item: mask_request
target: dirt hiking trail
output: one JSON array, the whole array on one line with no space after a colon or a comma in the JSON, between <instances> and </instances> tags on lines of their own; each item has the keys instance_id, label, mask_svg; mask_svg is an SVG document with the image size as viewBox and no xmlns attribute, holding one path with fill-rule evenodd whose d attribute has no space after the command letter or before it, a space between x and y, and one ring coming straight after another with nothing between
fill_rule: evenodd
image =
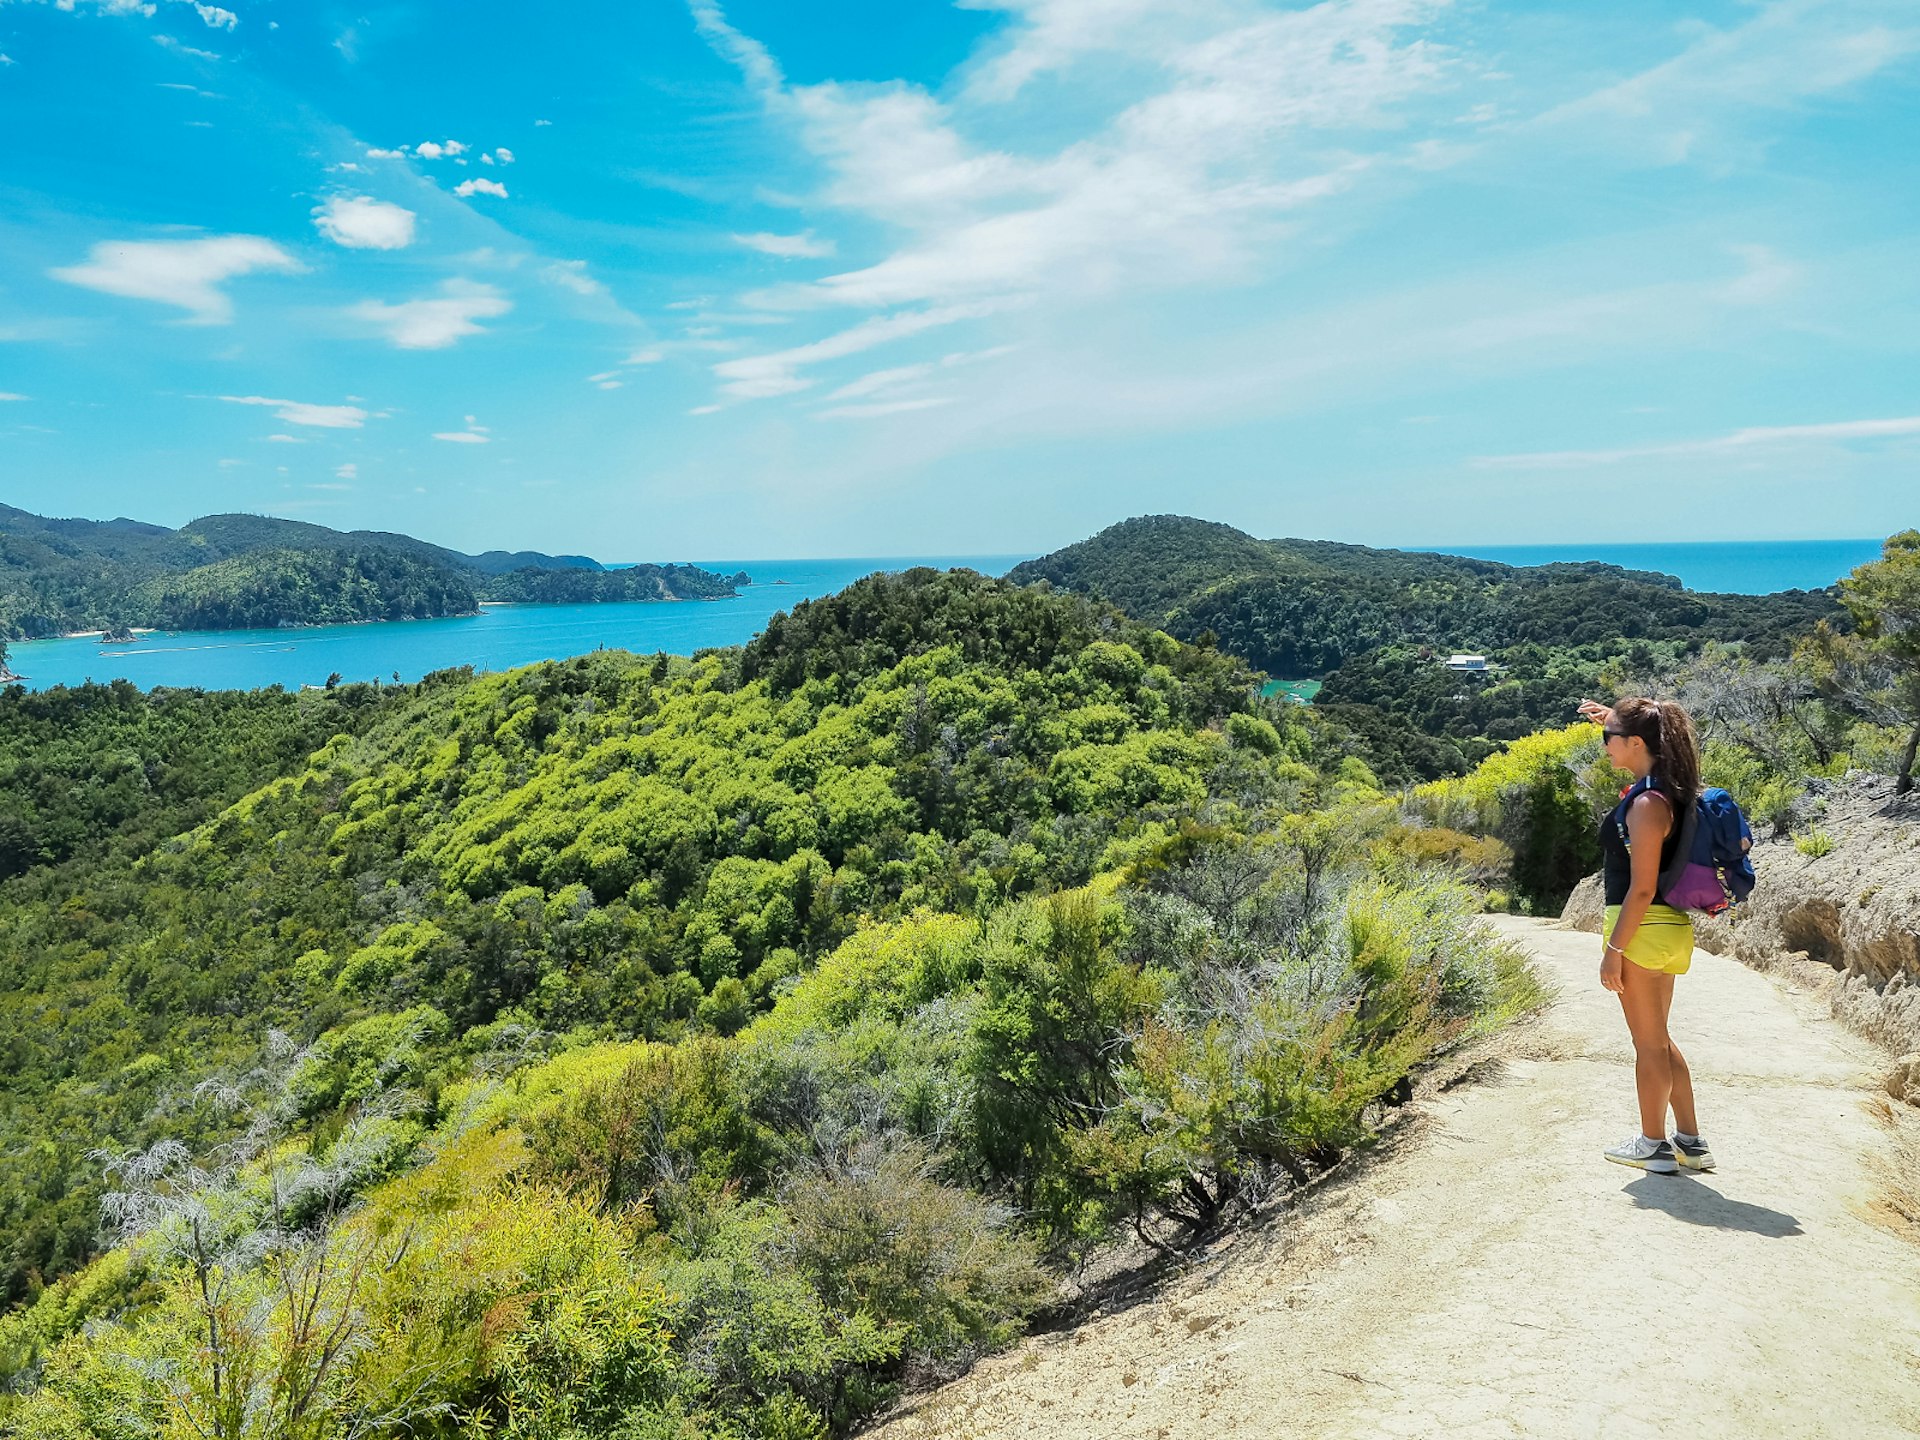
<instances>
[{"instance_id":1,"label":"dirt hiking trail","mask_svg":"<svg viewBox=\"0 0 1920 1440\"><path fill-rule=\"evenodd\" d=\"M1694 1072L1702 1126L1721 1167L1707 1177L1647 1175L1603 1162L1601 1149L1637 1129L1630 1046L1616 999L1597 985L1598 937L1502 917L1499 927L1526 945L1558 997L1544 1015L1506 1035L1460 1085L1419 1097L1385 1152L1231 1243L1147 1300L1056 1334L1034 1337L943 1389L915 1399L871 1433L893 1440L1067 1440L1071 1437L1603 1437L1920 1436L1920 1251L1869 1218L1889 1133L1870 1107L1883 1057L1843 1031L1815 1002L1734 961L1699 952L1677 990L1671 1027Z\"/></svg>"}]
</instances>

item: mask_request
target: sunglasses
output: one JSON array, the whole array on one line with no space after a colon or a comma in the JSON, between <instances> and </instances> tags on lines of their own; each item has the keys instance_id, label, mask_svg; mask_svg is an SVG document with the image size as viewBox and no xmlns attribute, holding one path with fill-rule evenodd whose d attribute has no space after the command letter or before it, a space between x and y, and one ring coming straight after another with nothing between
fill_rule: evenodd
<instances>
[{"instance_id":1,"label":"sunglasses","mask_svg":"<svg viewBox=\"0 0 1920 1440\"><path fill-rule=\"evenodd\" d=\"M1608 740L1619 739L1623 740L1629 738L1627 732L1610 728L1603 728L1603 743Z\"/></svg>"}]
</instances>

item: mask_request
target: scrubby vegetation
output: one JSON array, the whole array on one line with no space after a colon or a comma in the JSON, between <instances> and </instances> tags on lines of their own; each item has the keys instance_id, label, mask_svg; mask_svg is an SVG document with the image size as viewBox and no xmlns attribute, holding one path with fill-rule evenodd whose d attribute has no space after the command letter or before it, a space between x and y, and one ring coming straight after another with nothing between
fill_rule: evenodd
<instances>
[{"instance_id":1,"label":"scrubby vegetation","mask_svg":"<svg viewBox=\"0 0 1920 1440\"><path fill-rule=\"evenodd\" d=\"M641 565L612 571L585 557L497 551L471 557L397 533L342 532L307 523L244 515L208 516L176 530L123 519L106 522L46 519L0 504L0 638L32 638L80 630L123 631L127 628L246 628L472 614L477 600L556 601L687 599L730 595L743 576L722 577L692 566Z\"/></svg>"},{"instance_id":2,"label":"scrubby vegetation","mask_svg":"<svg viewBox=\"0 0 1920 1440\"><path fill-rule=\"evenodd\" d=\"M83 706L89 747L136 749L198 712L209 737L194 783L101 790L119 839L33 848L25 870L0 886L7 1152L35 1158L0 1177L13 1313L0 1321L0 1433L28 1436L811 1436L845 1432L902 1384L950 1372L1016 1333L1084 1255L1119 1236L1174 1251L1362 1143L1420 1061L1534 1002L1525 966L1476 924L1467 879L1501 870L1502 845L1407 824L1372 776L1294 706L1264 704L1243 665L1080 599L925 571L873 579L797 610L751 646L684 661L606 653L499 675L297 697L11 697L10 703ZM28 818L35 835L65 833L60 785L42 783Z\"/></svg>"}]
</instances>

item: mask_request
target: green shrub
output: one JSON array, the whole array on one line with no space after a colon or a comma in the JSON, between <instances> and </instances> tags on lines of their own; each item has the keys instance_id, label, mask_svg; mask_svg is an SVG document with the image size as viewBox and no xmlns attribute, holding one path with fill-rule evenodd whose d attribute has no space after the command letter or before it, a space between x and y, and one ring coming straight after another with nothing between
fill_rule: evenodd
<instances>
[{"instance_id":1,"label":"green shrub","mask_svg":"<svg viewBox=\"0 0 1920 1440\"><path fill-rule=\"evenodd\" d=\"M1795 849L1804 856L1813 859L1821 858L1831 853L1835 848L1835 841L1825 832L1818 829L1796 836L1793 841Z\"/></svg>"}]
</instances>

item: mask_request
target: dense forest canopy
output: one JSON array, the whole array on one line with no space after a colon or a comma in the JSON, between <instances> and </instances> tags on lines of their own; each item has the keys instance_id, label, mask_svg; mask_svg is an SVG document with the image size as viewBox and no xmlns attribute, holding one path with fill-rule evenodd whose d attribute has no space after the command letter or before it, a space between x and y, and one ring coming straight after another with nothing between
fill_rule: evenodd
<instances>
[{"instance_id":1,"label":"dense forest canopy","mask_svg":"<svg viewBox=\"0 0 1920 1440\"><path fill-rule=\"evenodd\" d=\"M1580 698L1606 687L1607 677L1649 668L1710 641L1736 645L1757 658L1779 657L1816 624L1845 622L1834 591L1792 591L1756 596L1695 593L1670 576L1593 562L1526 567L1456 556L1374 549L1333 542L1255 539L1227 526L1172 515L1123 521L1086 541L1019 566L1008 577L1097 595L1183 639L1208 641L1278 678L1324 678L1316 705L1347 723L1384 779L1403 782L1463 772L1503 742L1566 719ZM1486 656L1488 671L1464 676L1443 664L1456 651Z\"/></svg>"},{"instance_id":2,"label":"dense forest canopy","mask_svg":"<svg viewBox=\"0 0 1920 1440\"><path fill-rule=\"evenodd\" d=\"M53 1206L17 1173L0 1205L15 1294L29 1270L51 1275L86 1249L94 1223L85 1156L124 1109L99 1105L100 1088L143 1052L170 1057L154 1075L255 1042L263 1024L323 1029L345 1018L429 1004L461 1032L511 1013L536 1027L661 1035L709 1014L747 1013L788 973L843 938L858 918L924 905L966 911L1002 896L1086 882L1111 844L1164 809L1199 803L1226 752L1203 726L1250 707L1251 677L1234 660L1182 646L1106 609L955 573L866 579L841 596L803 606L751 647L687 662L609 654L478 679L454 672L385 693L344 686L323 704L276 695L130 697L127 686L5 697L21 737L7 748L9 868L27 871L0 894L6 1135L56 1146L71 1198ZM138 857L84 839L126 829L147 843L189 827L238 788L254 792L203 828ZM164 734L203 723L215 751L166 764ZM832 674L809 677L797 665L837 655ZM135 1111L157 1092L138 1085Z\"/></svg>"},{"instance_id":3,"label":"dense forest canopy","mask_svg":"<svg viewBox=\"0 0 1920 1440\"><path fill-rule=\"evenodd\" d=\"M310 523L247 515L208 516L175 530L125 519L104 522L44 518L0 504L0 638L35 638L74 631L140 628L241 628L472 614L479 600L538 602L717 598L733 594L745 576L723 577L689 565L643 565L610 569L587 557L499 551L470 556L392 532L340 532Z\"/></svg>"}]
</instances>

